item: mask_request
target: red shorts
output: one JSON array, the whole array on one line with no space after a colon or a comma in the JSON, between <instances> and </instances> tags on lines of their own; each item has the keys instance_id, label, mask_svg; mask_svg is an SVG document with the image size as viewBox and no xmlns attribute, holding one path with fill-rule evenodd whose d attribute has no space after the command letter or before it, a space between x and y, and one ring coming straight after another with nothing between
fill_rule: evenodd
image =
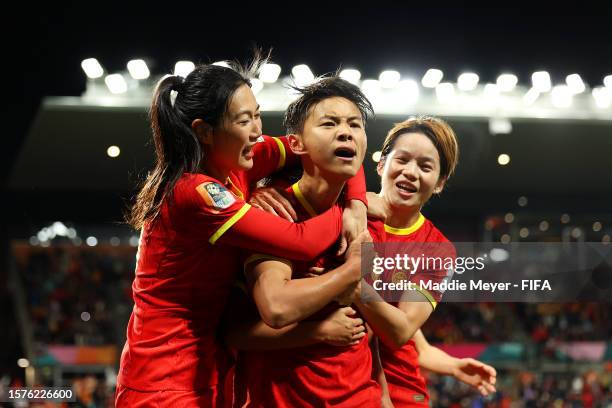
<instances>
[{"instance_id":1,"label":"red shorts","mask_svg":"<svg viewBox=\"0 0 612 408\"><path fill-rule=\"evenodd\" d=\"M429 394L421 394L403 387L399 387L388 383L388 389L394 408L429 408Z\"/></svg>"},{"instance_id":2,"label":"red shorts","mask_svg":"<svg viewBox=\"0 0 612 408\"><path fill-rule=\"evenodd\" d=\"M217 387L213 387L206 391L174 391L172 390L147 392L134 390L117 383L115 398L115 408L162 408L166 407L171 408L218 408L222 406L222 398L218 398L219 394Z\"/></svg>"}]
</instances>

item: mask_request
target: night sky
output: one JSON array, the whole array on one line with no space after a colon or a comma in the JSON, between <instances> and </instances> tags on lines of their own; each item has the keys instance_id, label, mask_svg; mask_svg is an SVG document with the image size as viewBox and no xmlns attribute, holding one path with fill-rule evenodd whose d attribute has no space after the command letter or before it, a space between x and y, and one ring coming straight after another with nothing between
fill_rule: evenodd
<instances>
[{"instance_id":1,"label":"night sky","mask_svg":"<svg viewBox=\"0 0 612 408\"><path fill-rule=\"evenodd\" d=\"M98 2L81 2L77 5L37 5L23 2L15 13L4 13L4 69L5 101L10 106L3 110L5 147L1 150L3 184L41 100L46 95L80 95L85 88L85 76L80 67L81 59L95 56L108 72L124 70L128 59L143 57L154 60L153 73L170 73L175 61L182 59L205 62L226 59L248 60L254 45L267 49L273 48L272 59L283 67L284 76L294 64L308 63L316 74L333 71L341 65L359 68L364 76L377 77L380 70L393 68L418 80L428 67L443 69L446 78L454 82L458 74L468 69L478 73L482 81L494 81L498 74L507 70L519 76L519 82L528 83L533 70L549 70L554 84L564 81L565 75L576 72L591 86L599 85L605 75L612 74L612 6L557 2L550 6L525 3L524 7L473 8L459 2L443 7L437 2L325 2L320 4L295 1L272 5L263 3L203 2L192 4L180 1L167 2L164 7L126 2L122 3Z\"/></svg>"}]
</instances>

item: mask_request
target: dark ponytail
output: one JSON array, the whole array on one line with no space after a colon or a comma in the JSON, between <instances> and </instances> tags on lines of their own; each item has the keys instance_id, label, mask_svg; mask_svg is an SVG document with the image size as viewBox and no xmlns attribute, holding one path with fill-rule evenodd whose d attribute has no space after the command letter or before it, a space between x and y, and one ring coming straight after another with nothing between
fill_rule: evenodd
<instances>
[{"instance_id":1,"label":"dark ponytail","mask_svg":"<svg viewBox=\"0 0 612 408\"><path fill-rule=\"evenodd\" d=\"M184 173L197 173L200 169L203 158L202 147L191 125L194 120L199 118L213 127L220 126L235 91L242 85L246 84L250 86L250 79L265 61L257 56L246 68L236 63L231 63L231 68L214 65L199 65L185 78L178 76L166 76L159 81L155 89L149 114L151 125L152 137L156 155L155 165L144 181L133 206L127 216L127 222L136 229L141 229L146 222L156 219L163 201L170 198L175 184Z\"/></svg>"}]
</instances>

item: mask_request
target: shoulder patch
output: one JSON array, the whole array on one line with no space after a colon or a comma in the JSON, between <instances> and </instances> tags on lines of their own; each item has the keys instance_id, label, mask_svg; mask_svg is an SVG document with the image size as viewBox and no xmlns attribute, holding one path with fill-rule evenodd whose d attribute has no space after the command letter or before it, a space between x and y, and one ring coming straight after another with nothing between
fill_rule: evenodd
<instances>
[{"instance_id":1,"label":"shoulder patch","mask_svg":"<svg viewBox=\"0 0 612 408\"><path fill-rule=\"evenodd\" d=\"M218 182L206 182L197 186L196 189L207 205L217 210L222 210L227 208L236 202L236 199L229 190Z\"/></svg>"},{"instance_id":2,"label":"shoulder patch","mask_svg":"<svg viewBox=\"0 0 612 408\"><path fill-rule=\"evenodd\" d=\"M257 142L264 142L265 139L264 139L263 135L261 135L257 138Z\"/></svg>"}]
</instances>

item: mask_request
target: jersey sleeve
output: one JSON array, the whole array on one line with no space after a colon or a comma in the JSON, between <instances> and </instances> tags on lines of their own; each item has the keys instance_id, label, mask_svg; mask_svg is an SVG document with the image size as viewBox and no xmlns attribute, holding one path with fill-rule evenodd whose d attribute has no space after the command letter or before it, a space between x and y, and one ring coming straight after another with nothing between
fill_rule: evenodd
<instances>
[{"instance_id":1,"label":"jersey sleeve","mask_svg":"<svg viewBox=\"0 0 612 408\"><path fill-rule=\"evenodd\" d=\"M410 281L415 284L413 287L424 296L429 302L434 310L443 298L444 290L437 290L442 282L452 278L456 255L456 251L453 244L448 242L429 242L420 244L420 251L422 259L422 266L412 275L410 275ZM427 285L434 282L435 286ZM431 286L431 290L425 289Z\"/></svg>"},{"instance_id":2,"label":"jersey sleeve","mask_svg":"<svg viewBox=\"0 0 612 408\"><path fill-rule=\"evenodd\" d=\"M278 137L262 136L262 140L256 143L253 152L253 168L247 172L247 176L249 183L254 183L261 179L270 175L276 171L288 166L299 164L299 159L292 151L289 147L287 137Z\"/></svg>"},{"instance_id":3,"label":"jersey sleeve","mask_svg":"<svg viewBox=\"0 0 612 408\"><path fill-rule=\"evenodd\" d=\"M352 200L358 200L363 202L367 207L366 190L366 181L364 169L362 165L356 175L351 178L347 182L345 190L345 201Z\"/></svg>"}]
</instances>

